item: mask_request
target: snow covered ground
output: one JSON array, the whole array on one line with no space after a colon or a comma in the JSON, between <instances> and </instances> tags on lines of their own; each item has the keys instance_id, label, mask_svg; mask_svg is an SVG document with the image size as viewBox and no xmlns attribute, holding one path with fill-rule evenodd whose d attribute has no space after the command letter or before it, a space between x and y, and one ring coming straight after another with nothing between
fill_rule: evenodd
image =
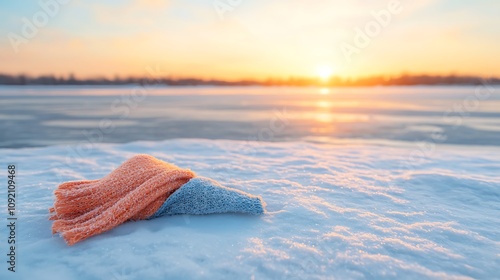
<instances>
[{"instance_id":1,"label":"snow covered ground","mask_svg":"<svg viewBox=\"0 0 500 280\"><path fill-rule=\"evenodd\" d=\"M265 143L222 140L170 140L162 142L137 142L126 144L98 144L82 158L67 155L67 146L0 150L0 162L5 170L8 163L16 163L18 191L17 273L8 272L6 261L6 230L2 225L0 242L1 258L0 279L163 279L186 278L227 279L320 279L372 279L376 278L395 279L466 279L471 278L500 279L500 147L439 146L427 157L416 160L409 157L416 148L410 144L384 143L317 144L302 142ZM63 181L101 178L135 153L147 153L217 180L226 185L263 197L267 204L267 214L258 217L229 214L224 215L164 217L149 221L129 222L113 230L70 247L57 235L52 236L47 211L53 201L52 191ZM0 193L1 220L6 222L6 187L4 183Z\"/></svg>"}]
</instances>

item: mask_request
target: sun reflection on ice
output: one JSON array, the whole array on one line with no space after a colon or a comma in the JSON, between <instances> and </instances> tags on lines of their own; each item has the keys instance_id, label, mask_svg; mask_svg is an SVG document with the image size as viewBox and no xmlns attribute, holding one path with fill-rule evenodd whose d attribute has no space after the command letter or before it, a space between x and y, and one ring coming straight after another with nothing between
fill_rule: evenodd
<instances>
[{"instance_id":1,"label":"sun reflection on ice","mask_svg":"<svg viewBox=\"0 0 500 280\"><path fill-rule=\"evenodd\" d=\"M330 89L328 88L321 88L319 91L320 94L323 95L329 95L330 93Z\"/></svg>"}]
</instances>

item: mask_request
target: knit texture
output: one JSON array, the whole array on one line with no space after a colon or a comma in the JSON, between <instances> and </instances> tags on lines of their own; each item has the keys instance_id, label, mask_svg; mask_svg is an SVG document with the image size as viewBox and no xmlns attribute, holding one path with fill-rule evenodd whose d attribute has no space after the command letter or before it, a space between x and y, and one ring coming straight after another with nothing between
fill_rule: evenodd
<instances>
[{"instance_id":1,"label":"knit texture","mask_svg":"<svg viewBox=\"0 0 500 280\"><path fill-rule=\"evenodd\" d=\"M197 215L219 213L241 213L257 215L264 213L265 204L260 197L254 196L235 189L228 188L221 185L217 181L202 177L197 177L192 179L172 194L151 218L159 217L164 215L187 214L193 214Z\"/></svg>"},{"instance_id":2,"label":"knit texture","mask_svg":"<svg viewBox=\"0 0 500 280\"><path fill-rule=\"evenodd\" d=\"M109 230L129 220L152 219L163 215L186 214L238 213L255 214L260 214L264 212L265 204L260 197L250 195L238 190L227 188L212 180L200 177L196 178L193 172L162 161L148 155L136 155L128 160L102 179L66 182L58 186L54 193L56 198L53 207L49 209L53 221L52 233L59 233L69 245L73 244Z\"/></svg>"},{"instance_id":3,"label":"knit texture","mask_svg":"<svg viewBox=\"0 0 500 280\"><path fill-rule=\"evenodd\" d=\"M67 243L71 245L82 240L109 230L129 220L135 220L146 219L155 213L172 193L195 176L193 172L162 161L148 155L137 155L128 160L108 175L99 180L90 180L67 182L60 185L55 192L56 197L54 207L49 210L52 214L50 219L54 220L52 227L53 233L60 233Z\"/></svg>"}]
</instances>

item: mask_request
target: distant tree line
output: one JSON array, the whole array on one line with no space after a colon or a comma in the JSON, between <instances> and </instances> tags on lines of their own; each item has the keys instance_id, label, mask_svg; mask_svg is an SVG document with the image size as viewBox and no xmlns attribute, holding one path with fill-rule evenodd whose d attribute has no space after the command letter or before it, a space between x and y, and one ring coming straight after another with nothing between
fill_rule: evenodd
<instances>
[{"instance_id":1,"label":"distant tree line","mask_svg":"<svg viewBox=\"0 0 500 280\"><path fill-rule=\"evenodd\" d=\"M500 78L485 78L474 76L460 76L452 75L444 76L422 75L401 75L396 77L376 76L352 79L348 78L333 77L328 80L320 80L316 78L307 78L293 77L285 79L250 80L228 81L213 79L183 78L177 78L165 77L156 79L141 77L116 77L112 79L106 78L87 78L81 79L71 75L64 77L59 77L52 75L43 75L35 77L21 74L17 75L0 74L0 84L5 85L106 85L153 84L177 86L193 86L204 85L227 86L335 86L367 86L390 85L476 85L484 83L493 84L500 84Z\"/></svg>"}]
</instances>

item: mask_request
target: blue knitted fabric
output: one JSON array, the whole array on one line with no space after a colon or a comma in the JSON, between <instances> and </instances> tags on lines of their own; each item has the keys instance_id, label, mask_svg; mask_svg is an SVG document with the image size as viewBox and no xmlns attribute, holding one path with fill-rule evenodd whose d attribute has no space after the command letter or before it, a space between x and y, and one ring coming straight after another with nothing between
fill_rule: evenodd
<instances>
[{"instance_id":1,"label":"blue knitted fabric","mask_svg":"<svg viewBox=\"0 0 500 280\"><path fill-rule=\"evenodd\" d=\"M260 197L254 196L238 190L225 187L213 180L201 177L195 177L175 191L149 219L156 218L164 215L187 214L195 214L197 215L219 213L241 213L257 215L264 213L264 208L265 204Z\"/></svg>"}]
</instances>

